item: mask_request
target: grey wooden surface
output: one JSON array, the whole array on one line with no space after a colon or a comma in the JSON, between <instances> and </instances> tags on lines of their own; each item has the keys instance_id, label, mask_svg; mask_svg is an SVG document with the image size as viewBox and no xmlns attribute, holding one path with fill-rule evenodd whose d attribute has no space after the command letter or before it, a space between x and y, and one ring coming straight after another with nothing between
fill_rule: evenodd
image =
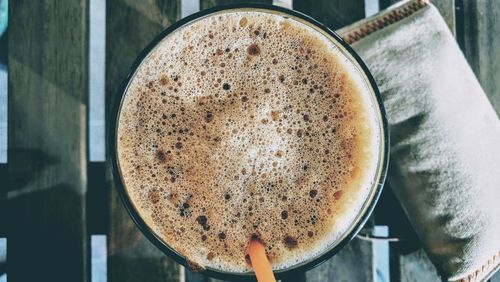
<instances>
[{"instance_id":1,"label":"grey wooden surface","mask_svg":"<svg viewBox=\"0 0 500 282\"><path fill-rule=\"evenodd\" d=\"M200 0L200 6L202 10L205 9L213 7L219 5L229 4L236 3L265 3L270 4L273 2L270 0L241 0L237 1L231 0Z\"/></svg>"},{"instance_id":2,"label":"grey wooden surface","mask_svg":"<svg viewBox=\"0 0 500 282\"><path fill-rule=\"evenodd\" d=\"M9 14L10 24L8 42L9 46L8 61L9 74L8 141L9 158L8 169L8 237L7 244L8 281L87 281L88 259L85 207L87 148L86 120L87 86L87 0L71 0L60 2L42 0L37 1L10 1Z\"/></svg>"},{"instance_id":3,"label":"grey wooden surface","mask_svg":"<svg viewBox=\"0 0 500 282\"><path fill-rule=\"evenodd\" d=\"M418 249L418 250L408 254L399 256L399 262L402 267L400 274L401 274L400 279L401 282L410 282L427 281L429 282L434 281L438 282L442 280L439 277L435 267L433 266L423 249Z\"/></svg>"},{"instance_id":4,"label":"grey wooden surface","mask_svg":"<svg viewBox=\"0 0 500 282\"><path fill-rule=\"evenodd\" d=\"M431 0L431 3L433 3L439 11L443 17L453 34L456 34L455 29L456 31L456 27L455 6L455 0Z\"/></svg>"},{"instance_id":5,"label":"grey wooden surface","mask_svg":"<svg viewBox=\"0 0 500 282\"><path fill-rule=\"evenodd\" d=\"M307 282L336 281L343 281L347 282L352 281L375 281L376 272L374 266L374 244L370 241L361 240L356 238L352 241L336 255L321 265L307 272L305 276Z\"/></svg>"},{"instance_id":6,"label":"grey wooden surface","mask_svg":"<svg viewBox=\"0 0 500 282\"><path fill-rule=\"evenodd\" d=\"M500 115L500 35L500 1L488 0L469 1L463 0L462 9L458 12L461 19L461 36L458 38L466 57L472 68L493 105L498 115Z\"/></svg>"},{"instance_id":7,"label":"grey wooden surface","mask_svg":"<svg viewBox=\"0 0 500 282\"><path fill-rule=\"evenodd\" d=\"M112 103L117 95L119 85L126 77L134 61L142 49L161 31L179 18L180 12L179 0L146 0L142 1L124 0L107 0L106 38L106 103L107 115L109 116ZM174 281L179 279L180 272L179 266L148 241L138 229L126 212L119 198L110 176L108 173L109 200L108 260L108 281L112 282L135 281ZM108 172L111 164L107 163Z\"/></svg>"},{"instance_id":8,"label":"grey wooden surface","mask_svg":"<svg viewBox=\"0 0 500 282\"><path fill-rule=\"evenodd\" d=\"M293 9L304 13L310 16L334 30L352 23L365 17L365 5L363 0L354 0L350 1L338 0L318 0L314 1L306 0L293 0Z\"/></svg>"}]
</instances>

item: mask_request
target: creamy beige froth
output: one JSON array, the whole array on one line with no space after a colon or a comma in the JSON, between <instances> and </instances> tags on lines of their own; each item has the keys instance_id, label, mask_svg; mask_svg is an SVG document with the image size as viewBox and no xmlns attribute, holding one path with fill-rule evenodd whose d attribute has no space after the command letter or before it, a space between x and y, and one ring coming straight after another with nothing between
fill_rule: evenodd
<instances>
[{"instance_id":1,"label":"creamy beige froth","mask_svg":"<svg viewBox=\"0 0 500 282\"><path fill-rule=\"evenodd\" d=\"M249 271L250 267L245 260L247 245L252 235L257 234L264 243L274 269L282 269L311 258L326 250L349 230L370 193L379 157L380 131L370 92L361 75L325 36L292 19L257 11L241 11L218 14L203 18L170 34L148 55L137 71L129 86L121 108L118 127L118 159L125 186L133 203L148 225L171 247L196 265L234 272Z\"/></svg>"}]
</instances>

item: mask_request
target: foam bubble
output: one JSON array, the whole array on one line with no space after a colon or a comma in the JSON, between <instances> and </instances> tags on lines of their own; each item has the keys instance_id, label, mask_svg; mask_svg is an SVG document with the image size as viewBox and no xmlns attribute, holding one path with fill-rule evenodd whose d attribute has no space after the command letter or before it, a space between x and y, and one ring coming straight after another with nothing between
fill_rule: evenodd
<instances>
[{"instance_id":1,"label":"foam bubble","mask_svg":"<svg viewBox=\"0 0 500 282\"><path fill-rule=\"evenodd\" d=\"M157 235L196 266L239 272L251 270L245 259L248 242L255 235L264 243L274 269L282 269L311 258L327 249L349 229L369 194L378 159L379 131L370 93L361 75L324 36L293 20L262 12L231 12L202 18L191 25L179 29L161 41L147 57L138 69L128 88L119 118L118 135L118 156L126 187L133 203Z\"/></svg>"}]
</instances>

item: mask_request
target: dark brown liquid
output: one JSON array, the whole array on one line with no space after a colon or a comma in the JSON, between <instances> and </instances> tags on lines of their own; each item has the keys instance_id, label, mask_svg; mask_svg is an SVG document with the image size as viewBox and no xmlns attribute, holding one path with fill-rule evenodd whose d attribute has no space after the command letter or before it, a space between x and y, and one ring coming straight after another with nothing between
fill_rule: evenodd
<instances>
[{"instance_id":1,"label":"dark brown liquid","mask_svg":"<svg viewBox=\"0 0 500 282\"><path fill-rule=\"evenodd\" d=\"M275 269L284 268L308 259L325 250L349 229L370 191L378 156L378 131L374 109L370 103L370 93L363 84L360 76L337 49L320 34L293 20L258 12L242 12L217 15L203 19L170 35L146 58L129 86L120 114L118 136L119 160L126 188L142 217L168 245L197 265L231 271L249 271L249 266L245 261L246 250L250 237L257 235L266 245L266 250Z\"/></svg>"}]
</instances>

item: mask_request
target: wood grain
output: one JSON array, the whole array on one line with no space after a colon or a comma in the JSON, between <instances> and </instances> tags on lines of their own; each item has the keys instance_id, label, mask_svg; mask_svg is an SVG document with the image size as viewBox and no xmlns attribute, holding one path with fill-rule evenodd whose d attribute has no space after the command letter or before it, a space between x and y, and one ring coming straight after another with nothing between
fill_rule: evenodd
<instances>
[{"instance_id":1,"label":"wood grain","mask_svg":"<svg viewBox=\"0 0 500 282\"><path fill-rule=\"evenodd\" d=\"M302 12L310 16L334 30L345 26L365 17L365 9L364 0L354 0L350 1L338 0L319 0L315 1L305 0L293 0L293 9Z\"/></svg>"},{"instance_id":2,"label":"wood grain","mask_svg":"<svg viewBox=\"0 0 500 282\"><path fill-rule=\"evenodd\" d=\"M489 282L500 282L500 271L496 272L490 279Z\"/></svg>"},{"instance_id":3,"label":"wood grain","mask_svg":"<svg viewBox=\"0 0 500 282\"><path fill-rule=\"evenodd\" d=\"M459 39L463 51L468 61L499 116L500 115L500 36L500 1L492 1L486 0L470 1L462 0L461 4L460 25L459 27L463 33Z\"/></svg>"},{"instance_id":4,"label":"wood grain","mask_svg":"<svg viewBox=\"0 0 500 282\"><path fill-rule=\"evenodd\" d=\"M0 238L6 237L7 233L7 199L6 200L7 194L7 187L3 187L1 188L0 189ZM0 183L5 183L8 181L7 168L7 164L3 163L1 164L0 165Z\"/></svg>"},{"instance_id":5,"label":"wood grain","mask_svg":"<svg viewBox=\"0 0 500 282\"><path fill-rule=\"evenodd\" d=\"M455 36L456 32L456 28L455 7L455 0L431 0L431 3L434 4L443 17L445 21L450 29L450 30Z\"/></svg>"},{"instance_id":6,"label":"wood grain","mask_svg":"<svg viewBox=\"0 0 500 282\"><path fill-rule=\"evenodd\" d=\"M123 0L107 0L106 34L106 108L108 119L110 114L111 106L116 96L120 84L129 71L132 64L143 48L161 31L179 18L180 14L180 6L178 0L147 0L143 1ZM108 281L149 281L179 281L179 265L167 257L158 249L148 241L138 229L126 212L119 198L110 176L108 175L108 185L110 189L108 252ZM109 160L106 167L110 168Z\"/></svg>"},{"instance_id":7,"label":"wood grain","mask_svg":"<svg viewBox=\"0 0 500 282\"><path fill-rule=\"evenodd\" d=\"M402 1L400 0L379 0L379 6L380 10L382 10L397 2Z\"/></svg>"},{"instance_id":8,"label":"wood grain","mask_svg":"<svg viewBox=\"0 0 500 282\"><path fill-rule=\"evenodd\" d=\"M76 0L60 1L41 0L37 1L10 1L9 10L8 66L9 72L8 147L9 151L7 205L8 215L8 281L88 281L88 240L85 221L86 166L87 158L86 112L88 73L87 48L87 16L88 0Z\"/></svg>"},{"instance_id":9,"label":"wood grain","mask_svg":"<svg viewBox=\"0 0 500 282\"><path fill-rule=\"evenodd\" d=\"M358 239L354 239L343 249L339 253L323 264L311 270L306 273L306 281L309 282L334 281L375 281L374 256L373 243L369 241L365 241Z\"/></svg>"},{"instance_id":10,"label":"wood grain","mask_svg":"<svg viewBox=\"0 0 500 282\"><path fill-rule=\"evenodd\" d=\"M401 271L401 276L399 281L404 282L414 282L421 281L434 282L438 282L442 281L437 272L436 269L427 256L423 249L420 249L416 251L408 254L400 254L399 259L400 265L402 266Z\"/></svg>"},{"instance_id":11,"label":"wood grain","mask_svg":"<svg viewBox=\"0 0 500 282\"><path fill-rule=\"evenodd\" d=\"M389 226L389 237L394 238L401 238L400 242L389 243L390 254L389 255L389 268L391 281L400 281L401 279L402 272L406 272L406 262L413 262L410 260L400 260L401 257L417 251L422 248L418 238L401 206L388 182L385 182L384 188L374 211L374 221L376 225Z\"/></svg>"},{"instance_id":12,"label":"wood grain","mask_svg":"<svg viewBox=\"0 0 500 282\"><path fill-rule=\"evenodd\" d=\"M220 5L235 3L263 3L272 4L272 0L241 0L237 1L233 0L200 0L200 6L202 10L205 9Z\"/></svg>"}]
</instances>

